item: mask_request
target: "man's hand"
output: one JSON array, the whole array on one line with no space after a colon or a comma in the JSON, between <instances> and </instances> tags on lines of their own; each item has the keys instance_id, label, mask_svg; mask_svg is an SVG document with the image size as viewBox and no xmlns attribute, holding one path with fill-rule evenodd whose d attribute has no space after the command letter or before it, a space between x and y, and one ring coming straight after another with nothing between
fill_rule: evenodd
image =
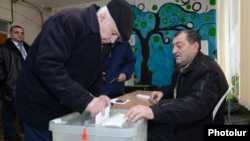
<instances>
[{"instance_id":1,"label":"man's hand","mask_svg":"<svg viewBox=\"0 0 250 141\"><path fill-rule=\"evenodd\" d=\"M111 99L106 95L100 95L99 97L102 101L103 102L105 107L110 106L111 106Z\"/></svg>"},{"instance_id":2,"label":"man's hand","mask_svg":"<svg viewBox=\"0 0 250 141\"><path fill-rule=\"evenodd\" d=\"M118 82L122 82L126 81L126 75L124 73L120 73L118 77L117 83Z\"/></svg>"},{"instance_id":3,"label":"man's hand","mask_svg":"<svg viewBox=\"0 0 250 141\"><path fill-rule=\"evenodd\" d=\"M151 95L150 100L153 104L157 104L162 98L163 97L163 93L159 91L153 91Z\"/></svg>"},{"instance_id":4,"label":"man's hand","mask_svg":"<svg viewBox=\"0 0 250 141\"><path fill-rule=\"evenodd\" d=\"M88 104L85 110L91 113L91 117L95 117L97 114L101 112L103 116L105 113L105 103L103 101L100 97L94 97L92 101Z\"/></svg>"},{"instance_id":5,"label":"man's hand","mask_svg":"<svg viewBox=\"0 0 250 141\"><path fill-rule=\"evenodd\" d=\"M147 106L141 105L136 105L138 106L134 106L130 108L129 109L126 113L125 116L126 117L128 118L128 121L132 122L136 122L137 120L141 118L152 119L154 118L154 116L151 108Z\"/></svg>"}]
</instances>

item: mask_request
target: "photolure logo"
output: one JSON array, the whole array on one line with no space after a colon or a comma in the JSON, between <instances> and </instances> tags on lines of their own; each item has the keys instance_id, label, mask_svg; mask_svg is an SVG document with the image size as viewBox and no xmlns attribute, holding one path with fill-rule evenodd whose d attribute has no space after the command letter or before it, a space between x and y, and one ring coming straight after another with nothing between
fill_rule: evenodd
<instances>
[{"instance_id":1,"label":"photolure logo","mask_svg":"<svg viewBox=\"0 0 250 141\"><path fill-rule=\"evenodd\" d=\"M217 139L237 139L241 141L249 141L250 135L250 125L205 125L204 128L204 141L213 141Z\"/></svg>"},{"instance_id":2,"label":"photolure logo","mask_svg":"<svg viewBox=\"0 0 250 141\"><path fill-rule=\"evenodd\" d=\"M245 130L242 131L242 130L239 131L238 129L234 129L234 131L231 131L227 129L224 131L219 131L216 129L208 129L208 136L246 136L247 131Z\"/></svg>"}]
</instances>

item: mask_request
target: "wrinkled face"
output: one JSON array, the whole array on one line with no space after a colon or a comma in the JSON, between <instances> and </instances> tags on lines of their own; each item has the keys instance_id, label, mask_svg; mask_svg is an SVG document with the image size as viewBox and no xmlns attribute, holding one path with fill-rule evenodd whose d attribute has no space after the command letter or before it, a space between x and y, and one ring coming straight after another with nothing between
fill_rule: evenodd
<instances>
[{"instance_id":1,"label":"wrinkled face","mask_svg":"<svg viewBox=\"0 0 250 141\"><path fill-rule=\"evenodd\" d=\"M101 40L102 44L107 44L111 43L113 44L119 39L120 35L117 27L114 20L110 17L105 15L104 13L100 18L99 21L101 37Z\"/></svg>"},{"instance_id":2,"label":"wrinkled face","mask_svg":"<svg viewBox=\"0 0 250 141\"><path fill-rule=\"evenodd\" d=\"M24 30L21 28L14 27L10 33L9 34L11 39L15 41L21 43L19 42L23 42L24 38Z\"/></svg>"},{"instance_id":3,"label":"wrinkled face","mask_svg":"<svg viewBox=\"0 0 250 141\"><path fill-rule=\"evenodd\" d=\"M173 46L173 51L172 51L175 57L176 64L183 67L187 65L192 62L193 58L194 58L198 51L199 46L197 42L191 44L187 41L186 37L186 33L181 33L173 39L172 48Z\"/></svg>"}]
</instances>

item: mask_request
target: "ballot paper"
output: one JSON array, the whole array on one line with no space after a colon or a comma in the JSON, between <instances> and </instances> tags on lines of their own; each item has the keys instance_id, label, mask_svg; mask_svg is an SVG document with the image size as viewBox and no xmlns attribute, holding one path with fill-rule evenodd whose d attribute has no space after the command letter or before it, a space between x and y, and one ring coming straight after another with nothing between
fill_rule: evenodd
<instances>
[{"instance_id":1,"label":"ballot paper","mask_svg":"<svg viewBox=\"0 0 250 141\"><path fill-rule=\"evenodd\" d=\"M137 94L136 97L139 98L144 99L148 99L146 100L150 99L150 96L142 94Z\"/></svg>"},{"instance_id":2,"label":"ballot paper","mask_svg":"<svg viewBox=\"0 0 250 141\"><path fill-rule=\"evenodd\" d=\"M116 114L108 118L101 123L101 125L107 126L120 127L120 128L126 126L126 123L128 123L127 120L127 116L126 118L124 113L116 113Z\"/></svg>"},{"instance_id":3,"label":"ballot paper","mask_svg":"<svg viewBox=\"0 0 250 141\"><path fill-rule=\"evenodd\" d=\"M101 112L96 115L95 118L95 124L99 124L108 118L109 118L110 114L109 116L110 112L110 107L109 106L105 108L105 113L103 116Z\"/></svg>"},{"instance_id":4,"label":"ballot paper","mask_svg":"<svg viewBox=\"0 0 250 141\"><path fill-rule=\"evenodd\" d=\"M117 113L111 116L110 115L110 107L106 107L105 110L105 115L101 116L103 115L100 113L96 115L95 119L95 123L96 125L109 126L118 127L120 128L126 126L127 120L127 118L126 118L124 113Z\"/></svg>"}]
</instances>

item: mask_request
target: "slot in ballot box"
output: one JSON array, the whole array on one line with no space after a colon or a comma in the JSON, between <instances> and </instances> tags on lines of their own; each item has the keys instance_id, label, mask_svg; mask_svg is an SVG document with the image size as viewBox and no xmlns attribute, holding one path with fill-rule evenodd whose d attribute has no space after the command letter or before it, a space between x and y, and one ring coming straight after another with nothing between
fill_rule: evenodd
<instances>
[{"instance_id":1,"label":"slot in ballot box","mask_svg":"<svg viewBox=\"0 0 250 141\"><path fill-rule=\"evenodd\" d=\"M143 119L141 119L134 123L128 123L123 125L125 126L119 127L111 126L95 125L93 120L88 112L84 112L83 114L80 114L76 112L69 114L59 118L54 119L49 122L49 130L52 131L53 141L82 141L82 136L84 129L85 128L86 128L88 141L146 141L147 139L147 120ZM118 113L125 113L127 109L110 109L110 117Z\"/></svg>"}]
</instances>

